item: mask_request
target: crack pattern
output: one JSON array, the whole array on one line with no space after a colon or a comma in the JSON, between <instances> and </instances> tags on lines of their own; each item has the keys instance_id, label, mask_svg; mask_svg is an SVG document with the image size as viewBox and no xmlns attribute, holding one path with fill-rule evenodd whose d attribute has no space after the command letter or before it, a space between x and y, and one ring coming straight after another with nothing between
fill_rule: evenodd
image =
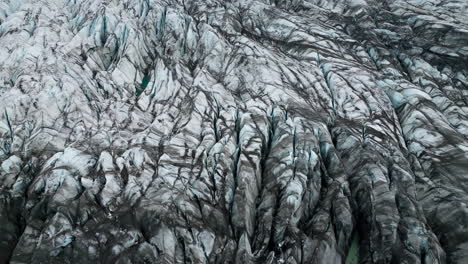
<instances>
[{"instance_id":1,"label":"crack pattern","mask_svg":"<svg viewBox=\"0 0 468 264\"><path fill-rule=\"evenodd\" d=\"M0 263L356 263L468 263L468 15L468 4L460 0L272 0L194 0L66 0L4 0L0 5L0 235Z\"/></svg>"}]
</instances>

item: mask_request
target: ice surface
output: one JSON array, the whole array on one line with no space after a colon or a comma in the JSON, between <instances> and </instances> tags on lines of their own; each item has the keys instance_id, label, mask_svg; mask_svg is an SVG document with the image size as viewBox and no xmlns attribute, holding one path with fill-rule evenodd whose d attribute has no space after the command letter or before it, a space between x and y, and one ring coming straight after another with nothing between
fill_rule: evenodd
<instances>
[{"instance_id":1,"label":"ice surface","mask_svg":"<svg viewBox=\"0 0 468 264\"><path fill-rule=\"evenodd\" d=\"M468 70L468 4L463 1L418 0L402 1L346 0L265 1L261 0L223 1L85 0L80 1L4 0L0 5L0 263L342 263L357 256L362 263L467 263L468 203Z\"/></svg>"}]
</instances>

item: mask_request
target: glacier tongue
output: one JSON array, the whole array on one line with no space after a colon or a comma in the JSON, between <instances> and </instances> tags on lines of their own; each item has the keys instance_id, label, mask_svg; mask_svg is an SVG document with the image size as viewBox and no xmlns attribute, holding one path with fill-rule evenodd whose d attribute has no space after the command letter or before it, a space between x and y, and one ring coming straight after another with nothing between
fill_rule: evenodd
<instances>
[{"instance_id":1,"label":"glacier tongue","mask_svg":"<svg viewBox=\"0 0 468 264\"><path fill-rule=\"evenodd\" d=\"M461 0L275 0L193 1L175 0L3 0L0 7L0 263L356 263L468 263L468 19L468 4Z\"/></svg>"}]
</instances>

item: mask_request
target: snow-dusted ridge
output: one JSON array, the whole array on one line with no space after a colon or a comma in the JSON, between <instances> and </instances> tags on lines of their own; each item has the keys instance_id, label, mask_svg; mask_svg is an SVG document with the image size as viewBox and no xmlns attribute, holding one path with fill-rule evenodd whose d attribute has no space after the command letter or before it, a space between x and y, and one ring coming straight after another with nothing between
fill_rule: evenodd
<instances>
[{"instance_id":1,"label":"snow-dusted ridge","mask_svg":"<svg viewBox=\"0 0 468 264\"><path fill-rule=\"evenodd\" d=\"M1 0L0 13L0 263L354 263L355 259L362 263L468 263L468 2L461 0L204 0Z\"/></svg>"}]
</instances>

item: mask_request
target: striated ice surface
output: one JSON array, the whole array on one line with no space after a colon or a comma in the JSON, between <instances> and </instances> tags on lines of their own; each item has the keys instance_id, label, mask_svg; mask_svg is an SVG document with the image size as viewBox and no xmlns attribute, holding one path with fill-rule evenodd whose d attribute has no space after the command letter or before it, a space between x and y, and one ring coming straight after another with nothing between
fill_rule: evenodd
<instances>
[{"instance_id":1,"label":"striated ice surface","mask_svg":"<svg viewBox=\"0 0 468 264\"><path fill-rule=\"evenodd\" d=\"M468 263L468 2L461 0L141 0L1 0L0 11L0 263L410 263Z\"/></svg>"}]
</instances>

